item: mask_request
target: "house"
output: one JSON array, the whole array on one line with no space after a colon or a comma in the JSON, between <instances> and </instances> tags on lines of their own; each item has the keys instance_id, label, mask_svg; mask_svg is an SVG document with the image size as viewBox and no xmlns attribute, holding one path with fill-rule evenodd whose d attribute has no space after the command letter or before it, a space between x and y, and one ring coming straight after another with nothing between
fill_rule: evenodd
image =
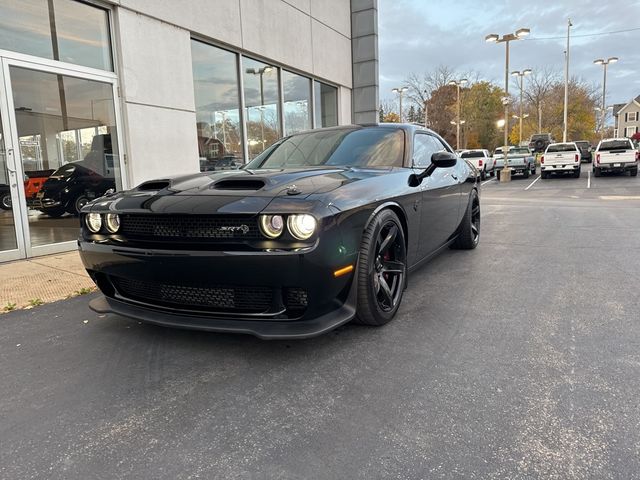
<instances>
[{"instance_id":1,"label":"house","mask_svg":"<svg viewBox=\"0 0 640 480\"><path fill-rule=\"evenodd\" d=\"M620 108L615 108L619 105L614 106L615 128L614 133L614 137L625 137L630 138L636 133L640 131L640 95L626 104L620 106Z\"/></svg>"}]
</instances>

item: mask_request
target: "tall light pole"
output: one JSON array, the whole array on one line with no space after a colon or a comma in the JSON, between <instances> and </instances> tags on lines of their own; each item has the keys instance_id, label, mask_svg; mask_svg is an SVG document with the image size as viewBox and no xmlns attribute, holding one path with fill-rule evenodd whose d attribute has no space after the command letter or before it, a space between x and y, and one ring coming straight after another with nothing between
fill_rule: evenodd
<instances>
[{"instance_id":1,"label":"tall light pole","mask_svg":"<svg viewBox=\"0 0 640 480\"><path fill-rule=\"evenodd\" d=\"M408 90L408 87L404 86L402 87L397 87L392 89L392 93L397 93L399 97L399 115L400 123L402 123L402 100L404 92Z\"/></svg>"},{"instance_id":2,"label":"tall light pole","mask_svg":"<svg viewBox=\"0 0 640 480\"><path fill-rule=\"evenodd\" d=\"M606 89L607 66L611 63L615 63L620 59L617 57L610 57L606 60L602 59L598 59L594 60L593 64L603 65L604 69L603 88L602 98L601 115L601 141L604 137L604 127L606 111L605 105Z\"/></svg>"},{"instance_id":3,"label":"tall light pole","mask_svg":"<svg viewBox=\"0 0 640 480\"><path fill-rule=\"evenodd\" d=\"M456 121L451 123L456 125L456 142L457 146L456 149L460 150L460 125L463 123L460 118L461 114L460 89L460 88L468 83L467 79L464 78L459 80L453 80L449 82L449 85L456 87L457 93L457 106Z\"/></svg>"},{"instance_id":4,"label":"tall light pole","mask_svg":"<svg viewBox=\"0 0 640 480\"><path fill-rule=\"evenodd\" d=\"M519 110L519 115L516 117L519 118L519 144L523 143L522 142L523 118L526 118L523 115L523 83L524 77L532 73L532 69L525 69L521 71L514 71L510 74L513 76L517 76L519 80L520 95Z\"/></svg>"},{"instance_id":5,"label":"tall light pole","mask_svg":"<svg viewBox=\"0 0 640 480\"><path fill-rule=\"evenodd\" d=\"M520 28L514 33L505 34L501 37L497 34L487 34L484 41L491 43L505 43L506 47L505 76L505 96L503 100L504 108L505 108L504 115L505 124L504 127L504 145L503 149L504 157L504 166L500 174L500 182L507 182L511 180L510 170L508 166L507 151L508 153L508 136L509 124L508 120L509 116L509 96L508 92L509 74L509 47L510 41L518 40L527 36L530 32L530 28Z\"/></svg>"},{"instance_id":6,"label":"tall light pole","mask_svg":"<svg viewBox=\"0 0 640 480\"><path fill-rule=\"evenodd\" d=\"M568 19L567 24L567 42L565 56L566 63L565 66L565 84L564 99L563 134L563 142L567 142L568 116L568 95L569 73L570 46L570 29L572 25L571 21L572 20Z\"/></svg>"}]
</instances>

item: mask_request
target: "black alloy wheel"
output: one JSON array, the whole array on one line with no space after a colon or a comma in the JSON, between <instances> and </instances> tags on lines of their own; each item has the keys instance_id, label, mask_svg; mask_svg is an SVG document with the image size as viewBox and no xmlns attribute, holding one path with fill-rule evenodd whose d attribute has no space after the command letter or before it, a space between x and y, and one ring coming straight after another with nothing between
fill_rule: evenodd
<instances>
[{"instance_id":1,"label":"black alloy wheel","mask_svg":"<svg viewBox=\"0 0 640 480\"><path fill-rule=\"evenodd\" d=\"M10 192L5 192L0 199L0 208L1 208L5 210L11 210L12 206L12 201Z\"/></svg>"},{"instance_id":2,"label":"black alloy wheel","mask_svg":"<svg viewBox=\"0 0 640 480\"><path fill-rule=\"evenodd\" d=\"M399 307L406 284L406 250L405 235L400 221L395 213L390 210L382 210L371 222L364 233L360 253L358 271L358 304L356 321L363 324L379 326L388 322L393 318Z\"/></svg>"},{"instance_id":3,"label":"black alloy wheel","mask_svg":"<svg viewBox=\"0 0 640 480\"><path fill-rule=\"evenodd\" d=\"M89 199L86 196L82 195L78 197L77 197L74 203L73 212L68 212L73 214L78 215L83 207L88 203L89 203Z\"/></svg>"}]
</instances>

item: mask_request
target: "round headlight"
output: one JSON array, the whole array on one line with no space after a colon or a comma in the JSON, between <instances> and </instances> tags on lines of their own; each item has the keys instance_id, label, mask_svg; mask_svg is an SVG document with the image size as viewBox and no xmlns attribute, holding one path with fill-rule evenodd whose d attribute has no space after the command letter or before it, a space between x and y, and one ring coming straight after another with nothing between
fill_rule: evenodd
<instances>
[{"instance_id":1,"label":"round headlight","mask_svg":"<svg viewBox=\"0 0 640 480\"><path fill-rule=\"evenodd\" d=\"M306 214L300 214L298 215L292 215L288 217L288 228L293 237L299 240L307 240L313 235L316 229L317 223L316 219L312 215Z\"/></svg>"},{"instance_id":2,"label":"round headlight","mask_svg":"<svg viewBox=\"0 0 640 480\"><path fill-rule=\"evenodd\" d=\"M282 234L284 227L284 221L282 215L262 215L260 218L260 227L262 232L265 236L269 238L274 239L278 237Z\"/></svg>"},{"instance_id":3,"label":"round headlight","mask_svg":"<svg viewBox=\"0 0 640 480\"><path fill-rule=\"evenodd\" d=\"M85 222L87 227L91 232L96 233L100 231L102 224L102 219L100 213L88 213L85 218Z\"/></svg>"},{"instance_id":4,"label":"round headlight","mask_svg":"<svg viewBox=\"0 0 640 480\"><path fill-rule=\"evenodd\" d=\"M107 230L111 233L115 233L119 230L120 226L120 219L118 214L117 214L110 213L105 216L105 225Z\"/></svg>"}]
</instances>

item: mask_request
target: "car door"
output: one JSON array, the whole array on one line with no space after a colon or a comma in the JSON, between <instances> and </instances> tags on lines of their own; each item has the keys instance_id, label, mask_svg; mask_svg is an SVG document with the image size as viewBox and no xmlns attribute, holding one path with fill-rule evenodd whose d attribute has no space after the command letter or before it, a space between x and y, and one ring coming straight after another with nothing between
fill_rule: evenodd
<instances>
[{"instance_id":1,"label":"car door","mask_svg":"<svg viewBox=\"0 0 640 480\"><path fill-rule=\"evenodd\" d=\"M457 225L458 214L460 199L460 189L456 166L448 168L438 168L428 177L424 179L421 185L422 195L421 220L420 225L419 256L420 260L432 253L448 239ZM433 135L426 133L415 133L413 145L413 168L422 170L430 166L432 154L441 151L449 151L439 139Z\"/></svg>"}]
</instances>

